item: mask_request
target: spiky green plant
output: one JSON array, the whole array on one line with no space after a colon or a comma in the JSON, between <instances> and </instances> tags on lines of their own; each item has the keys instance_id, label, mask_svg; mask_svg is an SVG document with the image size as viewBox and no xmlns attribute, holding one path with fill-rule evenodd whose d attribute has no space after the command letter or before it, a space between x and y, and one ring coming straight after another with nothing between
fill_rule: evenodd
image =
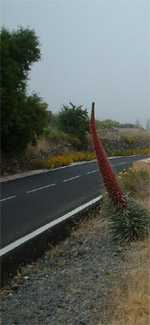
<instances>
[{"instance_id":1,"label":"spiky green plant","mask_svg":"<svg viewBox=\"0 0 150 325\"><path fill-rule=\"evenodd\" d=\"M108 217L111 231L114 239L122 242L126 241L127 242L142 239L148 235L150 227L150 217L146 209L137 201L133 198L129 197L123 192L121 187L113 170L109 161L104 147L101 138L97 134L94 107L95 109L95 103L92 103L91 124L90 123L92 137L98 163L99 168L102 174L104 182L107 192L107 199L103 203L103 213Z\"/></svg>"},{"instance_id":2,"label":"spiky green plant","mask_svg":"<svg viewBox=\"0 0 150 325\"><path fill-rule=\"evenodd\" d=\"M116 240L120 242L128 242L137 240L141 240L148 236L150 229L150 214L138 201L131 197L126 196L127 204L127 208L125 209L119 208L115 206L113 202L106 194L103 200L102 210L103 216L107 217L109 221L109 226L114 240Z\"/></svg>"}]
</instances>

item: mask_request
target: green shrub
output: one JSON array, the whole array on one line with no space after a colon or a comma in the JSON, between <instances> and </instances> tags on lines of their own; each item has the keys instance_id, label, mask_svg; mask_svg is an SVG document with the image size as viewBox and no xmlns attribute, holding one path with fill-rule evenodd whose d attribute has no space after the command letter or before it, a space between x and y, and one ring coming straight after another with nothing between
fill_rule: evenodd
<instances>
[{"instance_id":1,"label":"green shrub","mask_svg":"<svg viewBox=\"0 0 150 325\"><path fill-rule=\"evenodd\" d=\"M57 145L58 144L72 145L70 146L75 150L80 150L82 147L85 140L85 138L82 139L82 140L75 136L71 135L68 134L64 132L56 126L56 127L45 128L44 131L45 138L50 142L51 142ZM87 138L86 141L88 141Z\"/></svg>"},{"instance_id":2,"label":"green shrub","mask_svg":"<svg viewBox=\"0 0 150 325\"><path fill-rule=\"evenodd\" d=\"M60 129L65 133L74 138L79 139L80 145L80 146L76 148L79 150L83 150L87 149L88 145L87 138L87 134L89 131L89 122L88 113L86 109L84 109L82 105L78 106L74 105L71 103L69 103L69 106L63 106L63 107L58 116Z\"/></svg>"},{"instance_id":3,"label":"green shrub","mask_svg":"<svg viewBox=\"0 0 150 325\"><path fill-rule=\"evenodd\" d=\"M118 207L114 206L113 202L111 201L107 195L106 195L103 200L102 207L102 213L104 217L108 218L109 222L110 231L114 240L116 240L122 243L123 242L128 242L137 240L141 240L148 236L148 235L150 228L150 217L149 213L138 201L131 197L129 198L127 195L128 208L126 209L122 209Z\"/></svg>"},{"instance_id":4,"label":"green shrub","mask_svg":"<svg viewBox=\"0 0 150 325\"><path fill-rule=\"evenodd\" d=\"M48 140L56 143L57 144L64 142L69 142L69 136L62 131L55 127L51 127L51 128L45 130L45 135Z\"/></svg>"},{"instance_id":5,"label":"green shrub","mask_svg":"<svg viewBox=\"0 0 150 325\"><path fill-rule=\"evenodd\" d=\"M48 164L47 160L38 159L34 159L30 162L31 168L32 169L47 169L48 168Z\"/></svg>"}]
</instances>

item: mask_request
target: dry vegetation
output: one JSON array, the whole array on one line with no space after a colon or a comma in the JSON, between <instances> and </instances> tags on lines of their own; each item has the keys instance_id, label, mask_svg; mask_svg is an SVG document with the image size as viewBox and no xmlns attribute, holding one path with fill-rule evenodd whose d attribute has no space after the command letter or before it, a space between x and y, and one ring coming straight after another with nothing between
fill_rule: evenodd
<instances>
[{"instance_id":1,"label":"dry vegetation","mask_svg":"<svg viewBox=\"0 0 150 325\"><path fill-rule=\"evenodd\" d=\"M130 244L128 251L125 252L125 264L124 271L122 275L122 286L114 292L115 301L116 307L113 318L109 325L146 325L150 324L150 237L148 239L134 243ZM143 200L144 206L148 209L150 209L150 182L149 187L147 186L144 193L142 186L141 187L142 195L139 191L139 198ZM135 164L133 172L139 178L141 170L145 169L145 164L141 162L142 163ZM141 176L141 182L144 187L144 182ZM147 168L148 164L146 164L146 171L148 170ZM135 187L137 198L137 188ZM150 164L149 166L149 172L150 170ZM138 170L136 167L138 166ZM139 167L140 165L141 169Z\"/></svg>"},{"instance_id":2,"label":"dry vegetation","mask_svg":"<svg viewBox=\"0 0 150 325\"><path fill-rule=\"evenodd\" d=\"M59 154L49 157L48 158L44 160L40 159L34 159L32 162L32 168L35 169L41 169L45 168L48 169L57 168L63 166L67 166L73 163L83 161L89 161L95 159L95 154L92 152L79 152L75 151L73 152L67 152L63 154Z\"/></svg>"},{"instance_id":3,"label":"dry vegetation","mask_svg":"<svg viewBox=\"0 0 150 325\"><path fill-rule=\"evenodd\" d=\"M148 325L150 322L150 250L150 240L148 239L144 241L132 244L128 252L125 257L125 265L124 274L122 274L122 286L114 292L115 301L116 305L116 310L112 321L109 325Z\"/></svg>"}]
</instances>

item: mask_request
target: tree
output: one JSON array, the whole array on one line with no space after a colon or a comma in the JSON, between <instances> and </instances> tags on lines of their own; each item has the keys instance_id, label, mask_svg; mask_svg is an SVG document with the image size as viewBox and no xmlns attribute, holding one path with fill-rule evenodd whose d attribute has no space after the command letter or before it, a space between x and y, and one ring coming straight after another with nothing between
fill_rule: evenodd
<instances>
[{"instance_id":1,"label":"tree","mask_svg":"<svg viewBox=\"0 0 150 325\"><path fill-rule=\"evenodd\" d=\"M24 152L28 143L31 142L36 141L37 137L42 133L44 127L47 123L47 104L42 102L41 98L34 94L27 97L27 81L32 64L40 59L40 52L39 41L33 30L20 28L16 31L11 32L2 27L0 34L0 46L1 68L1 81L0 85L1 99L1 139L2 153L4 157L16 157Z\"/></svg>"},{"instance_id":2,"label":"tree","mask_svg":"<svg viewBox=\"0 0 150 325\"><path fill-rule=\"evenodd\" d=\"M70 106L63 106L63 108L59 114L58 116L59 120L59 126L62 131L70 135L70 136L78 139L80 144L79 145L78 149L86 149L87 145L87 134L89 127L89 121L88 114L86 109L85 108L84 110L82 105L78 106L74 105L70 103L69 102Z\"/></svg>"}]
</instances>

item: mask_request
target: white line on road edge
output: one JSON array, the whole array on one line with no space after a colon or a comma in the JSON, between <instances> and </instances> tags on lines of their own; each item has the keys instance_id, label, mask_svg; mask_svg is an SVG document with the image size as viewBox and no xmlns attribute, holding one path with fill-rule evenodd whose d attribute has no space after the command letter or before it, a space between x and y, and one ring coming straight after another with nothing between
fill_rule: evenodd
<instances>
[{"instance_id":1,"label":"white line on road edge","mask_svg":"<svg viewBox=\"0 0 150 325\"><path fill-rule=\"evenodd\" d=\"M0 199L0 202L8 200L15 198L16 198L16 195L14 195L12 196L6 197L2 199Z\"/></svg>"},{"instance_id":2,"label":"white line on road edge","mask_svg":"<svg viewBox=\"0 0 150 325\"><path fill-rule=\"evenodd\" d=\"M66 179L63 180L64 184L66 182L68 182L81 177L82 176L79 175Z\"/></svg>"},{"instance_id":3,"label":"white line on road edge","mask_svg":"<svg viewBox=\"0 0 150 325\"><path fill-rule=\"evenodd\" d=\"M6 246L1 249L0 250L0 257L1 257L11 251L25 243L30 240L41 234L47 230L51 229L53 227L61 222L66 220L82 211L98 202L102 197L102 195L99 195L99 196L76 208L64 215L63 216L56 219L43 226L19 239Z\"/></svg>"},{"instance_id":4,"label":"white line on road edge","mask_svg":"<svg viewBox=\"0 0 150 325\"><path fill-rule=\"evenodd\" d=\"M41 187L35 188L26 192L28 194L38 191L48 188L55 186L57 184L49 184Z\"/></svg>"},{"instance_id":5,"label":"white line on road edge","mask_svg":"<svg viewBox=\"0 0 150 325\"><path fill-rule=\"evenodd\" d=\"M90 171L86 173L87 175L92 174L98 172L98 169L96 169L91 171Z\"/></svg>"}]
</instances>

